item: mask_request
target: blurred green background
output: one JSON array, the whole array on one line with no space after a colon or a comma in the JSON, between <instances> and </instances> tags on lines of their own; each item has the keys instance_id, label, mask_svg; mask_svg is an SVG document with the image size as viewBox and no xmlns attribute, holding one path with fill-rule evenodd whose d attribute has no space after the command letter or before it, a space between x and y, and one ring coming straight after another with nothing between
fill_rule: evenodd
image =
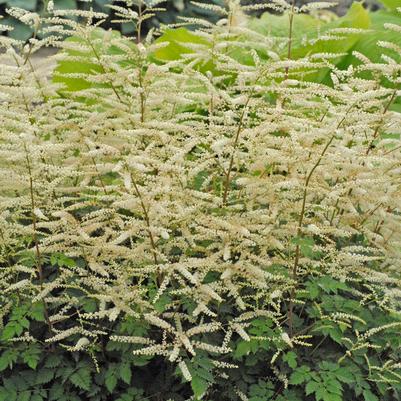
<instances>
[{"instance_id":1,"label":"blurred green background","mask_svg":"<svg viewBox=\"0 0 401 401\"><path fill-rule=\"evenodd\" d=\"M216 14L210 11L197 7L189 0L168 0L160 5L167 10L159 13L155 16L147 21L144 27L146 31L153 27L157 27L161 24L168 24L177 21L178 16L200 17L215 22L217 18ZM15 39L26 40L31 36L31 29L18 21L8 16L6 10L11 7L19 7L42 14L46 8L47 0L0 0L0 13L4 18L2 22L14 27L13 31L8 34ZM112 24L113 14L107 6L111 0L92 0L92 3L84 2L77 0L54 0L55 8L66 9L74 9L79 8L84 9L92 6L95 11L101 11L110 15L106 24L114 29L118 29L124 34L131 34L134 30L133 24L124 24L117 26ZM332 9L339 15L344 15L353 0L339 0L337 6ZM379 4L377 0L365 0L365 5L372 9L378 8ZM224 4L224 0L199 0L202 2L217 4ZM248 4L265 3L265 0L258 0L254 1L246 0L242 4ZM304 4L311 0L297 0L298 5ZM151 0L145 0L144 3L151 3ZM116 1L115 4L121 4L121 2Z\"/></svg>"}]
</instances>

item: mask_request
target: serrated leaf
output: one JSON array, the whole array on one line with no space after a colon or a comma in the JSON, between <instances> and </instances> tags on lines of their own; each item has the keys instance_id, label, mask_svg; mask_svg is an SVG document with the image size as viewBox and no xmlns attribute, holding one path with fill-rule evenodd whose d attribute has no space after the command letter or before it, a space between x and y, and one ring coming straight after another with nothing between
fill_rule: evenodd
<instances>
[{"instance_id":1,"label":"serrated leaf","mask_svg":"<svg viewBox=\"0 0 401 401\"><path fill-rule=\"evenodd\" d=\"M45 367L50 368L54 368L59 366L62 362L62 358L60 354L51 354L46 357L45 366Z\"/></svg>"},{"instance_id":2,"label":"serrated leaf","mask_svg":"<svg viewBox=\"0 0 401 401\"><path fill-rule=\"evenodd\" d=\"M325 384L327 391L333 394L335 394L341 396L342 394L342 386L340 382L334 379L327 382Z\"/></svg>"},{"instance_id":3,"label":"serrated leaf","mask_svg":"<svg viewBox=\"0 0 401 401\"><path fill-rule=\"evenodd\" d=\"M303 383L306 379L305 375L303 373L296 371L291 374L289 382L290 384L297 385Z\"/></svg>"},{"instance_id":4,"label":"serrated leaf","mask_svg":"<svg viewBox=\"0 0 401 401\"><path fill-rule=\"evenodd\" d=\"M354 382L355 381L354 376L350 371L344 368L340 368L336 370L335 374L338 380L342 381L341 382L349 384Z\"/></svg>"},{"instance_id":5,"label":"serrated leaf","mask_svg":"<svg viewBox=\"0 0 401 401\"><path fill-rule=\"evenodd\" d=\"M114 401L141 401L143 398L143 393L142 389L139 389L132 387L128 389L126 393L122 394L117 400Z\"/></svg>"},{"instance_id":6,"label":"serrated leaf","mask_svg":"<svg viewBox=\"0 0 401 401\"><path fill-rule=\"evenodd\" d=\"M274 386L270 381L258 380L258 384L252 384L249 389L249 395L252 397L248 400L251 401L258 401L262 399L265 400L269 400L274 394Z\"/></svg>"},{"instance_id":7,"label":"serrated leaf","mask_svg":"<svg viewBox=\"0 0 401 401\"><path fill-rule=\"evenodd\" d=\"M209 358L204 356L199 356L201 357L197 357L195 361L194 359L194 363L199 366L205 370L209 371L213 369L214 365L213 364Z\"/></svg>"},{"instance_id":8,"label":"serrated leaf","mask_svg":"<svg viewBox=\"0 0 401 401\"><path fill-rule=\"evenodd\" d=\"M293 369L295 369L297 366L297 360L296 362L297 357L296 353L292 351L288 352L284 355L283 360Z\"/></svg>"},{"instance_id":9,"label":"serrated leaf","mask_svg":"<svg viewBox=\"0 0 401 401\"><path fill-rule=\"evenodd\" d=\"M55 370L43 368L45 369L41 369L37 372L36 383L37 384L46 384L52 381L53 378L55 373L54 371Z\"/></svg>"},{"instance_id":10,"label":"serrated leaf","mask_svg":"<svg viewBox=\"0 0 401 401\"><path fill-rule=\"evenodd\" d=\"M44 401L43 397L39 394L35 394L31 396L30 401Z\"/></svg>"},{"instance_id":11,"label":"serrated leaf","mask_svg":"<svg viewBox=\"0 0 401 401\"><path fill-rule=\"evenodd\" d=\"M313 256L313 252L312 247L314 246L314 242L313 238L305 237L295 237L291 242L299 246L301 252L304 256L311 257Z\"/></svg>"},{"instance_id":12,"label":"serrated leaf","mask_svg":"<svg viewBox=\"0 0 401 401\"><path fill-rule=\"evenodd\" d=\"M130 394L124 394L120 396L116 401L134 401L134 397Z\"/></svg>"},{"instance_id":13,"label":"serrated leaf","mask_svg":"<svg viewBox=\"0 0 401 401\"><path fill-rule=\"evenodd\" d=\"M130 384L131 382L132 375L131 368L129 363L122 363L119 369L120 377L126 384Z\"/></svg>"},{"instance_id":14,"label":"serrated leaf","mask_svg":"<svg viewBox=\"0 0 401 401\"><path fill-rule=\"evenodd\" d=\"M19 330L23 330L23 329L17 322L13 321L12 321L8 323L7 324L1 332L1 339L4 340L8 340L12 338L17 334Z\"/></svg>"},{"instance_id":15,"label":"serrated leaf","mask_svg":"<svg viewBox=\"0 0 401 401\"><path fill-rule=\"evenodd\" d=\"M323 401L343 401L343 400L342 396L336 394L330 393L328 393L323 395Z\"/></svg>"},{"instance_id":16,"label":"serrated leaf","mask_svg":"<svg viewBox=\"0 0 401 401\"><path fill-rule=\"evenodd\" d=\"M18 393L18 401L30 401L31 397L31 391L27 390Z\"/></svg>"},{"instance_id":17,"label":"serrated leaf","mask_svg":"<svg viewBox=\"0 0 401 401\"><path fill-rule=\"evenodd\" d=\"M82 368L72 374L69 378L70 382L76 386L77 387L81 389L89 391L91 382L91 375L89 369L86 368Z\"/></svg>"},{"instance_id":18,"label":"serrated leaf","mask_svg":"<svg viewBox=\"0 0 401 401\"><path fill-rule=\"evenodd\" d=\"M160 313L164 312L166 308L167 305L172 301L171 297L167 294L162 294L159 298L154 304L154 308Z\"/></svg>"},{"instance_id":19,"label":"serrated leaf","mask_svg":"<svg viewBox=\"0 0 401 401\"><path fill-rule=\"evenodd\" d=\"M112 393L115 388L117 384L118 379L117 378L117 374L115 366L112 366L107 370L105 380L104 382L106 386L107 390L109 390L109 393Z\"/></svg>"},{"instance_id":20,"label":"serrated leaf","mask_svg":"<svg viewBox=\"0 0 401 401\"><path fill-rule=\"evenodd\" d=\"M26 41L31 37L33 32L32 28L24 24L19 21L12 18L7 18L0 21L2 22L2 23L10 25L13 27L13 30L9 31L8 34L11 38L25 42Z\"/></svg>"},{"instance_id":21,"label":"serrated leaf","mask_svg":"<svg viewBox=\"0 0 401 401\"><path fill-rule=\"evenodd\" d=\"M318 285L314 282L309 282L306 284L306 288L309 294L310 299L316 299L319 295L319 289Z\"/></svg>"},{"instance_id":22,"label":"serrated leaf","mask_svg":"<svg viewBox=\"0 0 401 401\"><path fill-rule=\"evenodd\" d=\"M50 260L52 264L52 265L56 265L60 267L66 266L67 267L72 267L76 266L76 261L73 259L61 253L56 253L51 256Z\"/></svg>"},{"instance_id":23,"label":"serrated leaf","mask_svg":"<svg viewBox=\"0 0 401 401\"><path fill-rule=\"evenodd\" d=\"M56 383L50 388L49 393L49 401L58 401L62 396L65 390L63 386L59 383Z\"/></svg>"},{"instance_id":24,"label":"serrated leaf","mask_svg":"<svg viewBox=\"0 0 401 401\"><path fill-rule=\"evenodd\" d=\"M292 53L292 59L298 59L316 53L336 53L340 55L334 62L339 65L345 57L340 54L350 52L355 43L362 37L362 33L352 33L344 35L342 39L335 39L333 34L333 39L327 40L327 35L331 29L344 28L369 29L370 25L370 18L368 13L364 8L362 3L354 2L345 16L338 18L331 22L325 23L308 15L303 15L295 16L293 20L294 28L294 33ZM262 32L268 30L272 25L276 24L275 31L271 36L286 37L288 33L289 24L287 16L272 16L268 13L264 14L265 21L259 24L252 21L251 26ZM319 82L330 83L330 73L329 69L321 68L319 72L310 74L308 80ZM319 37L326 37L325 40L318 40ZM308 252L307 247L303 251ZM285 56L285 49L282 54ZM282 20L276 21L277 18Z\"/></svg>"},{"instance_id":25,"label":"serrated leaf","mask_svg":"<svg viewBox=\"0 0 401 401\"><path fill-rule=\"evenodd\" d=\"M96 311L97 309L97 301L91 298L88 298L84 300L83 299L82 306L85 312L90 313L92 313Z\"/></svg>"},{"instance_id":26,"label":"serrated leaf","mask_svg":"<svg viewBox=\"0 0 401 401\"><path fill-rule=\"evenodd\" d=\"M0 371L2 371L10 367L17 361L19 352L18 350L10 348L3 352L0 358Z\"/></svg>"},{"instance_id":27,"label":"serrated leaf","mask_svg":"<svg viewBox=\"0 0 401 401\"><path fill-rule=\"evenodd\" d=\"M250 341L240 341L237 346L235 351L234 355L236 358L240 358L244 356L248 355L251 350L251 346Z\"/></svg>"},{"instance_id":28,"label":"serrated leaf","mask_svg":"<svg viewBox=\"0 0 401 401\"><path fill-rule=\"evenodd\" d=\"M136 366L145 366L149 363L152 358L151 356L147 355L135 355L133 359L133 364Z\"/></svg>"},{"instance_id":29,"label":"serrated leaf","mask_svg":"<svg viewBox=\"0 0 401 401\"><path fill-rule=\"evenodd\" d=\"M25 318L23 318L19 320L19 324L24 328L29 329L29 324L30 326L29 320L24 317Z\"/></svg>"},{"instance_id":30,"label":"serrated leaf","mask_svg":"<svg viewBox=\"0 0 401 401\"><path fill-rule=\"evenodd\" d=\"M3 387L0 387L0 401L17 401L17 391L14 389L7 389Z\"/></svg>"},{"instance_id":31,"label":"serrated leaf","mask_svg":"<svg viewBox=\"0 0 401 401\"><path fill-rule=\"evenodd\" d=\"M320 387L321 388L316 389L315 394L315 400L317 401L324 400L324 397L327 395L329 395L324 388Z\"/></svg>"},{"instance_id":32,"label":"serrated leaf","mask_svg":"<svg viewBox=\"0 0 401 401\"><path fill-rule=\"evenodd\" d=\"M306 385L305 390L305 394L308 395L312 394L312 393L316 392L316 391L322 384L316 381L309 381Z\"/></svg>"},{"instance_id":33,"label":"serrated leaf","mask_svg":"<svg viewBox=\"0 0 401 401\"><path fill-rule=\"evenodd\" d=\"M375 395L369 390L364 390L363 392L364 400L367 401L379 401L378 397Z\"/></svg>"},{"instance_id":34,"label":"serrated leaf","mask_svg":"<svg viewBox=\"0 0 401 401\"><path fill-rule=\"evenodd\" d=\"M122 23L121 26L121 32L125 35L135 32L136 28L135 24L133 23Z\"/></svg>"},{"instance_id":35,"label":"serrated leaf","mask_svg":"<svg viewBox=\"0 0 401 401\"><path fill-rule=\"evenodd\" d=\"M44 306L43 302L38 302L34 303L29 311L29 316L33 319L40 322L44 322L45 321L44 310L45 309Z\"/></svg>"},{"instance_id":36,"label":"serrated leaf","mask_svg":"<svg viewBox=\"0 0 401 401\"><path fill-rule=\"evenodd\" d=\"M197 399L201 399L206 392L206 391L208 387L208 382L202 378L198 376L194 376L191 381L191 387L194 394Z\"/></svg>"},{"instance_id":37,"label":"serrated leaf","mask_svg":"<svg viewBox=\"0 0 401 401\"><path fill-rule=\"evenodd\" d=\"M25 363L32 369L36 369L38 363L41 357L41 351L40 347L36 344L31 344L21 355L24 362Z\"/></svg>"}]
</instances>

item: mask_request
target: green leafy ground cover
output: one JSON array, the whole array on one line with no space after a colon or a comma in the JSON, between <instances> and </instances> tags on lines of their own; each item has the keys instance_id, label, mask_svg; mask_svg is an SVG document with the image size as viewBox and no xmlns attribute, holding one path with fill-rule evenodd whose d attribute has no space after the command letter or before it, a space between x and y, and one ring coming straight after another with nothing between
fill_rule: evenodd
<instances>
[{"instance_id":1,"label":"green leafy ground cover","mask_svg":"<svg viewBox=\"0 0 401 401\"><path fill-rule=\"evenodd\" d=\"M1 373L0 401L102 401L186 400L194 393L196 399L219 400L238 400L238 390L247 395L250 401L278 400L283 401L339 401L343 400L384 401L398 400L401 396L401 384L398 375L390 364L383 367L381 360L389 355L399 360L401 356L400 315L385 312L375 305L375 295L378 299L384 294L374 294L363 285L342 283L328 276L308 278L298 296L302 304L296 308L295 332L313 334L312 347L290 346L283 341L269 318L256 318L249 327L250 342L239 337L230 343L234 358L221 357L221 362L228 361L237 364L237 368L225 369L225 377L219 377L216 366L211 363L207 352L200 352L186 363L192 375L191 383L185 382L177 369L160 357L134 356L135 345L116 343L105 335L102 343L90 345L86 352L72 352L44 343L18 343L10 348L10 341L27 330L37 338L46 338L48 329L45 320L43 303L33 304L20 299L11 299L11 308L1 335L0 369ZM115 335L152 337L152 329L143 321L127 318L111 322L106 319L101 322L102 329ZM77 313L93 312L96 308L95 302L82 294L76 307ZM273 358L278 360L277 369L289 378L288 387L278 382L268 365ZM230 315L233 305L221 305L222 314ZM333 314L348 315L348 319L336 321L331 318ZM62 264L75 262L60 255L56 263ZM365 301L362 305L354 293L365 293ZM49 264L46 271L49 276L56 267ZM158 306L162 310L165 300L161 299ZM63 322L66 330L73 321ZM379 351L372 357L372 351L376 346ZM377 325L384 327L379 331L374 330Z\"/></svg>"}]
</instances>

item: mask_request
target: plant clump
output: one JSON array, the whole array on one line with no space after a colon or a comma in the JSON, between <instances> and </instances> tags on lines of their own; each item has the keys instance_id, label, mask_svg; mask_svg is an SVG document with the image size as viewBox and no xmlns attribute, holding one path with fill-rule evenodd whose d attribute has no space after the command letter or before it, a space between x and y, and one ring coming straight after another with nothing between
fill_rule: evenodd
<instances>
[{"instance_id":1,"label":"plant clump","mask_svg":"<svg viewBox=\"0 0 401 401\"><path fill-rule=\"evenodd\" d=\"M358 2L336 26L327 26L319 36L300 38L293 29L308 13L331 4L313 3L300 7L283 0L242 7L238 1L228 1L225 8L205 2L198 5L221 16L217 25L201 19L183 18L176 27L142 36L142 23L159 10L157 4L138 13L129 8L129 3L110 6L122 21L136 21L137 41L100 28L104 14L90 10L58 10L49 1L47 17L15 8L10 14L35 30L27 45L8 37L0 37L8 61L0 66L0 315L2 319L0 346L0 400L196 400L379 400L393 400L401 398L400 325L401 181L400 113L396 111L400 93L400 48L396 43L381 41L382 57L379 63L354 50L355 63L341 69L337 60L344 55L341 45L363 33L363 27L349 27L353 16L366 15ZM288 17L286 35L273 36L249 23L246 11L272 9ZM43 46L60 47L50 79L40 74L30 57ZM401 26L388 23L385 29L399 33ZM335 44L332 51L326 52L325 43Z\"/></svg>"}]
</instances>

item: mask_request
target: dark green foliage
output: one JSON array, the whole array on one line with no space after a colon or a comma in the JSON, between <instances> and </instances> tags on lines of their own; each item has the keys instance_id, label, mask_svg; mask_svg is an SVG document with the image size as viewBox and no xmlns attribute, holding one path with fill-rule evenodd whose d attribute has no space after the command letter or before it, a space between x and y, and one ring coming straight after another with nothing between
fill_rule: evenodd
<instances>
[{"instance_id":1,"label":"dark green foliage","mask_svg":"<svg viewBox=\"0 0 401 401\"><path fill-rule=\"evenodd\" d=\"M42 304L29 305L16 297L1 332L0 353L0 401L82 401L140 401L148 399L186 401L193 393L196 399L231 401L239 401L239 392L245 394L250 401L279 400L284 401L393 401L401 399L401 385L399 381L399 369L382 366L381 359L391 356L394 361L400 358L401 339L399 335L401 320L399 316L382 308L380 302L382 295L373 288L350 282L344 283L327 276L310 276L298 293L299 304L295 309L295 337L305 335L304 342L311 345L296 344L292 347L282 339L269 318L255 318L248 329L251 340L247 341L237 336L231 343L232 355L218 356L218 361L237 365L237 368L216 368L206 351L198 352L196 356L185 361L192 376L192 382L186 382L178 368L160 357L136 356L132 353L139 345L112 341L107 334L89 344L85 351L71 352L59 345L54 345L45 341L12 343L12 338L19 336L28 328L33 332L48 332L47 324L44 318ZM153 334L148 325L133 318L122 318L115 322L100 321L103 331L123 336L139 336L152 338ZM359 347L357 335L362 336L372 329L380 326L385 328L366 338L370 345ZM81 311L91 310L87 297L81 296ZM52 263L72 263L61 255L54 255ZM79 338L73 337L65 341L65 346L73 346ZM221 305L228 318L233 305ZM63 324L65 329L74 324L74 316ZM288 388L284 379L280 382L279 377L288 377ZM359 301L364 294L364 302Z\"/></svg>"}]
</instances>

